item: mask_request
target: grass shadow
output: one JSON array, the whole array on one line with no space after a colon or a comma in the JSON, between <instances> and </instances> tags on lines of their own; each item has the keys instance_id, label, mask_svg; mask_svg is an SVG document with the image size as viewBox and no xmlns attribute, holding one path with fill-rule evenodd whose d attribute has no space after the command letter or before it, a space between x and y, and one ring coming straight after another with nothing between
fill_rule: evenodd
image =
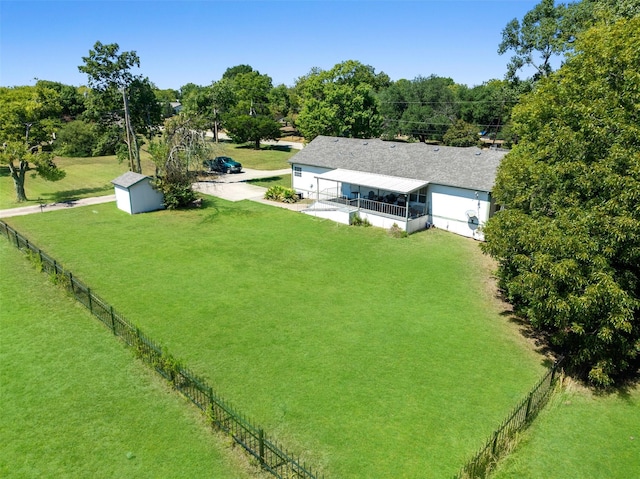
<instances>
[{"instance_id":1,"label":"grass shadow","mask_svg":"<svg viewBox=\"0 0 640 479\"><path fill-rule=\"evenodd\" d=\"M262 178L246 180L245 182L249 184L261 184L268 183L266 184L282 182L283 178L282 176L272 176L274 177Z\"/></svg>"},{"instance_id":2,"label":"grass shadow","mask_svg":"<svg viewBox=\"0 0 640 479\"><path fill-rule=\"evenodd\" d=\"M292 147L288 145L268 145L266 149L277 151L290 152L292 149Z\"/></svg>"},{"instance_id":3,"label":"grass shadow","mask_svg":"<svg viewBox=\"0 0 640 479\"><path fill-rule=\"evenodd\" d=\"M84 188L72 190L67 190L50 193L43 193L41 196L42 200L50 201L58 203L63 202L74 201L86 197L94 196L99 193L106 195L112 193L113 191L110 187L106 186L104 187Z\"/></svg>"}]
</instances>

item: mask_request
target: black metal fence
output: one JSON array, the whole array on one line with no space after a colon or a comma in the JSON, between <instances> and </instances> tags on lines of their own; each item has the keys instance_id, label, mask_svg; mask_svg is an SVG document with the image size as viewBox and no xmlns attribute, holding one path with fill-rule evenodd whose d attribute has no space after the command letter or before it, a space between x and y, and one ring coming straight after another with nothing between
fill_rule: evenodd
<instances>
[{"instance_id":1,"label":"black metal fence","mask_svg":"<svg viewBox=\"0 0 640 479\"><path fill-rule=\"evenodd\" d=\"M227 433L252 456L257 460L261 467L280 479L317 479L321 477L304 463L267 437L263 429L253 424L222 399L216 395L206 381L194 374L126 319L58 263L1 220L0 232L19 249L27 252L38 267L51 276L53 280L62 285L115 335L135 350L137 355L167 380L207 416L212 426ZM478 452L459 472L453 479L485 479L495 466L498 460L509 452L514 444L517 433L527 427L547 402L555 384L562 364L563 359L559 359L518 405Z\"/></svg>"},{"instance_id":2,"label":"black metal fence","mask_svg":"<svg viewBox=\"0 0 640 479\"><path fill-rule=\"evenodd\" d=\"M515 444L517 433L525 429L547 402L559 375L559 373L564 358L559 358L528 394L514 409L501 425L489 438L484 445L478 452L459 472L453 479L479 479L486 478L493 469L500 458L509 453Z\"/></svg>"},{"instance_id":3,"label":"black metal fence","mask_svg":"<svg viewBox=\"0 0 640 479\"><path fill-rule=\"evenodd\" d=\"M118 337L134 350L141 359L151 366L204 413L206 414L212 426L228 434L252 456L256 459L260 466L280 479L317 479L321 477L308 466L267 436L262 428L253 424L222 399L216 395L206 381L194 374L147 336L137 327L129 322L111 306L82 283L56 261L4 222L0 220L0 232L19 249L25 251L40 270L50 275L53 280L65 288L97 318Z\"/></svg>"}]
</instances>

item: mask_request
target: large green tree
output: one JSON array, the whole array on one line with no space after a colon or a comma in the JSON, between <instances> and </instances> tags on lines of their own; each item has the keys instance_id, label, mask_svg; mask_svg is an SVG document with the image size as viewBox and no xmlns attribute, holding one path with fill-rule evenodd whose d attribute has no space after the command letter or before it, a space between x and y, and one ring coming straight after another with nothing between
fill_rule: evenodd
<instances>
[{"instance_id":1,"label":"large green tree","mask_svg":"<svg viewBox=\"0 0 640 479\"><path fill-rule=\"evenodd\" d=\"M571 371L599 386L606 386L638 371L640 350L640 181L640 16L610 25L601 24L582 34L576 43L575 52L559 70L545 79L513 111L513 123L521 141L506 157L499 169L494 192L496 201L505 207L486 224L484 250L498 260L500 285L518 313L527 318L533 327L547 335L551 346L560 353L566 354Z\"/></svg>"},{"instance_id":2,"label":"large green tree","mask_svg":"<svg viewBox=\"0 0 640 479\"><path fill-rule=\"evenodd\" d=\"M521 22L517 19L513 19L507 24L502 33L502 41L499 46L498 53L503 54L512 49L513 55L508 65L507 78L514 78L519 70L527 66L535 68L534 78L546 77L552 70L551 60L567 51L574 36L573 25L566 23L564 19L568 8L563 4L555 5L555 0L542 0L531 11L527 12Z\"/></svg>"},{"instance_id":3,"label":"large green tree","mask_svg":"<svg viewBox=\"0 0 640 479\"><path fill-rule=\"evenodd\" d=\"M82 57L84 64L78 67L79 71L88 74L88 83L92 90L87 102L88 113L102 128L103 135L110 137L120 124L124 125L124 134L121 138L126 147L130 170L141 172L139 149L140 143L136 133L141 133L149 136L161 122L161 106L154 94L155 88L147 78L133 74L132 69L140 67L140 59L135 51L119 53L119 45L96 42L87 57ZM117 149L117 154L122 158L123 154L122 149Z\"/></svg>"},{"instance_id":4,"label":"large green tree","mask_svg":"<svg viewBox=\"0 0 640 479\"><path fill-rule=\"evenodd\" d=\"M458 118L459 110L457 99L456 85L452 79L432 75L428 77L418 77L411 81L400 80L381 92L379 96L381 105L380 110L385 119L384 133L386 137L393 138L399 135L405 135L423 141L432 140L441 141L444 134Z\"/></svg>"},{"instance_id":5,"label":"large green tree","mask_svg":"<svg viewBox=\"0 0 640 479\"><path fill-rule=\"evenodd\" d=\"M551 65L553 58L559 58L573 50L574 43L580 34L600 22L612 23L622 19L630 19L640 14L640 2L636 0L582 0L574 2L556 4L554 0L542 0L533 9L525 14L522 20L514 19L507 24L502 33L502 40L497 51L501 54L512 51L513 55L507 67L507 78L516 79L518 71L528 66L534 69L533 80L547 76L553 69Z\"/></svg>"},{"instance_id":6,"label":"large green tree","mask_svg":"<svg viewBox=\"0 0 640 479\"><path fill-rule=\"evenodd\" d=\"M226 71L221 82L229 85L233 96L233 104L227 107L227 113L222 115L224 126L233 140L240 143L249 141L253 143L255 148L260 149L260 140L275 139L280 138L280 125L273 117L270 106L270 95L273 89L271 77L254 70L249 65L239 65Z\"/></svg>"},{"instance_id":7,"label":"large green tree","mask_svg":"<svg viewBox=\"0 0 640 479\"><path fill-rule=\"evenodd\" d=\"M195 127L204 130L210 129L214 136L214 140L218 143L218 134L222 124L222 118L228 112L235 102L235 95L231 80L224 78L217 82L213 82L210 86L191 88L183 100L183 111L192 119Z\"/></svg>"},{"instance_id":8,"label":"large green tree","mask_svg":"<svg viewBox=\"0 0 640 479\"><path fill-rule=\"evenodd\" d=\"M239 115L230 117L226 120L226 126L233 141L239 143L252 142L256 150L260 149L260 144L261 140L275 140L280 138L280 125L270 117L265 115Z\"/></svg>"},{"instance_id":9,"label":"large green tree","mask_svg":"<svg viewBox=\"0 0 640 479\"><path fill-rule=\"evenodd\" d=\"M59 126L59 120L62 110L59 92L51 88L45 83L38 82L34 88L29 86L10 88L0 87L0 142L0 164L6 165L14 184L17 202L22 202L28 200L25 189L25 183L27 172L31 171L49 181L56 181L64 177L65 173L56 166L49 151L56 130Z\"/></svg>"},{"instance_id":10,"label":"large green tree","mask_svg":"<svg viewBox=\"0 0 640 479\"><path fill-rule=\"evenodd\" d=\"M318 135L324 135L360 138L367 138L379 136L382 130L382 117L379 112L379 107L376 92L390 83L388 77L385 73L376 74L372 67L351 60L336 65L329 71L314 69L306 76L297 80L296 89L300 98L301 106L296 125L306 140L310 141Z\"/></svg>"}]
</instances>

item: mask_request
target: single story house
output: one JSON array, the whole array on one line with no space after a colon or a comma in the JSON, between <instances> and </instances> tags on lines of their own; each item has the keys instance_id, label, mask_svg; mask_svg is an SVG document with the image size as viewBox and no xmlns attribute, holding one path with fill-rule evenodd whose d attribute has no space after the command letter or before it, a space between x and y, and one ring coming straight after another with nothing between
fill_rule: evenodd
<instances>
[{"instance_id":1,"label":"single story house","mask_svg":"<svg viewBox=\"0 0 640 479\"><path fill-rule=\"evenodd\" d=\"M393 224L410 233L433 226L480 240L485 239L480 228L497 209L491 195L498 166L506 153L495 149L465 148L385 141L378 139L358 139L318 136L289 160L292 168L292 187L301 196L316 200L304 213L326 218L349 225L356 215L376 226L391 228Z\"/></svg>"},{"instance_id":2,"label":"single story house","mask_svg":"<svg viewBox=\"0 0 640 479\"><path fill-rule=\"evenodd\" d=\"M114 186L116 199L116 203L118 208L131 214L135 214L163 209L164 195L153 188L150 177L130 171L111 181Z\"/></svg>"}]
</instances>

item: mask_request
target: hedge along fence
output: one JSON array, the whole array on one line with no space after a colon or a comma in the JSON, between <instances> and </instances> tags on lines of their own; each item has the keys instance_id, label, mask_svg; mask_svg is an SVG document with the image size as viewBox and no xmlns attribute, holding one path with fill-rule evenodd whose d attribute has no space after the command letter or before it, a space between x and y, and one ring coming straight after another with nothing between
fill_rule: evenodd
<instances>
[{"instance_id":1,"label":"hedge along fence","mask_svg":"<svg viewBox=\"0 0 640 479\"><path fill-rule=\"evenodd\" d=\"M39 271L48 273L52 280L66 289L97 318L125 343L135 351L136 355L152 367L205 414L213 427L230 435L234 442L242 446L258 463L261 467L280 479L320 479L318 473L269 438L261 427L255 425L213 392L207 382L190 371L159 345L149 338L137 327L128 321L110 305L77 279L57 262L4 222L0 220L0 232L19 249L27 253Z\"/></svg>"},{"instance_id":2,"label":"hedge along fence","mask_svg":"<svg viewBox=\"0 0 640 479\"><path fill-rule=\"evenodd\" d=\"M509 453L515 445L517 434L528 426L547 402L557 381L562 363L564 358L560 357L528 394L514 409L501 425L490 437L478 452L459 472L453 479L479 479L486 478L496 465L499 459Z\"/></svg>"}]
</instances>

